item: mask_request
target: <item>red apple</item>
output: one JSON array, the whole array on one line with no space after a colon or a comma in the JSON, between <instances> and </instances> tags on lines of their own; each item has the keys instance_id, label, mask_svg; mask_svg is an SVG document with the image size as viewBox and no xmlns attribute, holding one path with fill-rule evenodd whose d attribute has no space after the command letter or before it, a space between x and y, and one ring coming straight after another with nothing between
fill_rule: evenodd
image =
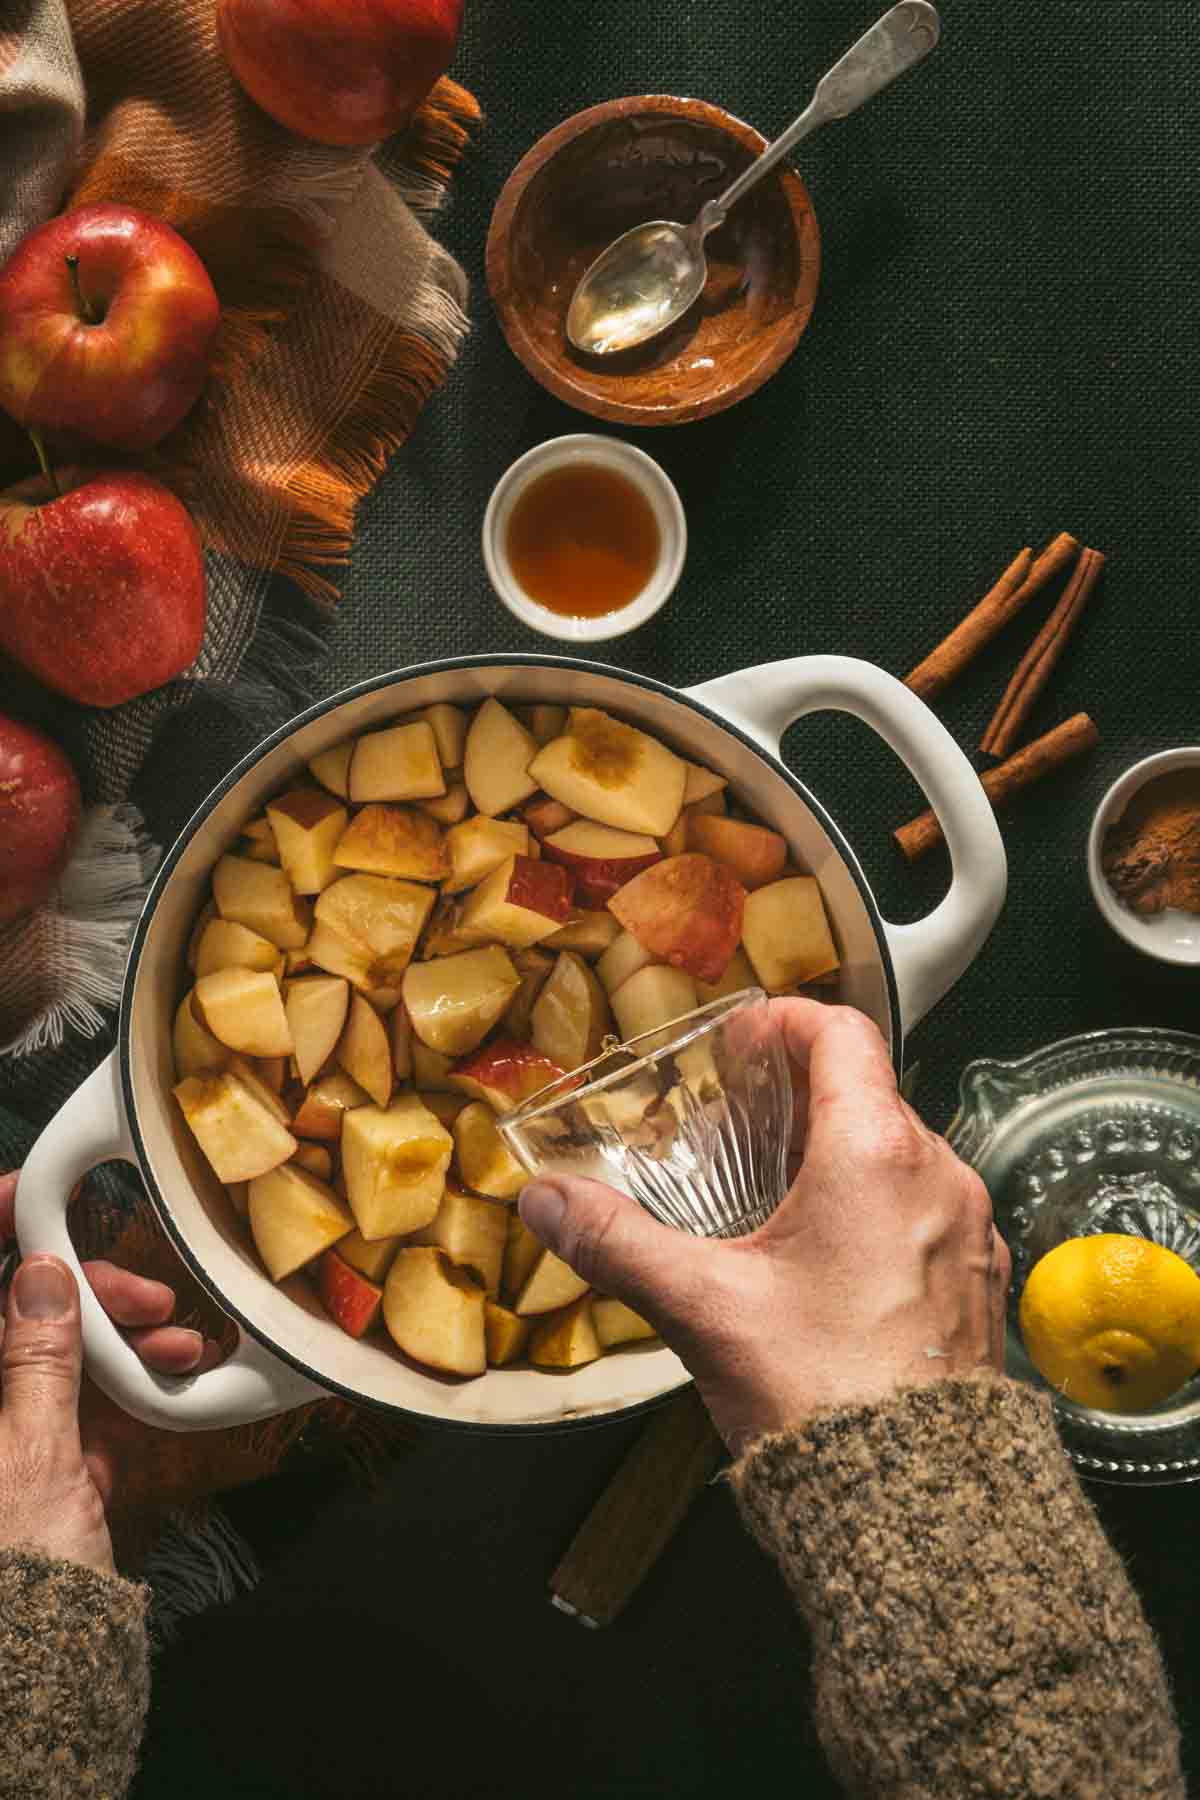
<instances>
[{"instance_id":1,"label":"red apple","mask_svg":"<svg viewBox=\"0 0 1200 1800\"><path fill-rule=\"evenodd\" d=\"M625 883L662 858L658 843L653 838L580 819L545 837L544 848L546 857L567 867L576 878L575 897L577 905L586 909L603 907Z\"/></svg>"},{"instance_id":2,"label":"red apple","mask_svg":"<svg viewBox=\"0 0 1200 1800\"><path fill-rule=\"evenodd\" d=\"M448 66L454 52L462 16L462 0L218 0L217 32L226 60L243 87L265 112L296 134L327 144L349 146L375 144L406 124Z\"/></svg>"},{"instance_id":3,"label":"red apple","mask_svg":"<svg viewBox=\"0 0 1200 1800\"><path fill-rule=\"evenodd\" d=\"M334 1249L324 1252L317 1266L318 1294L326 1310L338 1325L353 1338L362 1338L378 1320L384 1291L339 1257Z\"/></svg>"},{"instance_id":4,"label":"red apple","mask_svg":"<svg viewBox=\"0 0 1200 1800\"><path fill-rule=\"evenodd\" d=\"M0 646L43 684L86 705L112 707L162 684L189 667L200 650L206 619L206 580L199 535L185 507L165 486L136 471L63 469L55 478L61 491L57 498L48 479L35 476L0 495Z\"/></svg>"},{"instance_id":5,"label":"red apple","mask_svg":"<svg viewBox=\"0 0 1200 1800\"><path fill-rule=\"evenodd\" d=\"M62 751L45 735L24 724L0 714L0 872L0 922L39 906L60 877L69 859L80 817L80 792L74 770Z\"/></svg>"},{"instance_id":6,"label":"red apple","mask_svg":"<svg viewBox=\"0 0 1200 1800\"><path fill-rule=\"evenodd\" d=\"M498 1112L506 1112L514 1109L546 1085L564 1074L562 1069L530 1044L513 1040L497 1039L456 1064L448 1077L454 1086L477 1100L485 1100Z\"/></svg>"},{"instance_id":7,"label":"red apple","mask_svg":"<svg viewBox=\"0 0 1200 1800\"><path fill-rule=\"evenodd\" d=\"M658 862L618 890L609 903L609 909L628 932L655 957L704 982L719 982L741 939L746 890L730 869L705 854L689 853Z\"/></svg>"},{"instance_id":8,"label":"red apple","mask_svg":"<svg viewBox=\"0 0 1200 1800\"><path fill-rule=\"evenodd\" d=\"M0 272L0 403L20 424L37 429L77 433L89 440L128 452L147 451L175 428L192 408L204 384L221 308L205 267L191 247L166 223L122 204L97 204L59 215L24 240Z\"/></svg>"}]
</instances>

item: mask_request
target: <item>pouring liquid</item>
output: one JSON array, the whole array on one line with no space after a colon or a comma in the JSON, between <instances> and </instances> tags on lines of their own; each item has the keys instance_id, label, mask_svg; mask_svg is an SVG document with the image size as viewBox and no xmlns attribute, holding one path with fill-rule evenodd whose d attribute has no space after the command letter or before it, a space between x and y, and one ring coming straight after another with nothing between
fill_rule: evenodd
<instances>
[{"instance_id":1,"label":"pouring liquid","mask_svg":"<svg viewBox=\"0 0 1200 1800\"><path fill-rule=\"evenodd\" d=\"M516 501L507 527L506 550L514 577L531 599L560 616L594 619L620 610L638 596L653 574L661 553L660 531L653 507L634 483L617 471L597 463L582 462L549 471L532 481Z\"/></svg>"}]
</instances>

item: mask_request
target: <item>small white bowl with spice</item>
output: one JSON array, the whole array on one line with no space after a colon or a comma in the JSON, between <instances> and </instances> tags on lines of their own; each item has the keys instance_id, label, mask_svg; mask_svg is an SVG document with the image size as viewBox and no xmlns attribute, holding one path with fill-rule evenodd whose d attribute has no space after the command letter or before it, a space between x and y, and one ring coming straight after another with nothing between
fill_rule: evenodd
<instances>
[{"instance_id":1,"label":"small white bowl with spice","mask_svg":"<svg viewBox=\"0 0 1200 1800\"><path fill-rule=\"evenodd\" d=\"M653 458L625 441L596 434L571 434L547 441L522 456L507 470L491 496L483 524L483 554L489 577L498 597L521 622L544 635L575 643L611 639L644 625L667 602L681 575L688 542L683 507L673 483Z\"/></svg>"},{"instance_id":2,"label":"small white bowl with spice","mask_svg":"<svg viewBox=\"0 0 1200 1800\"><path fill-rule=\"evenodd\" d=\"M1168 750L1141 760L1122 775L1105 794L1092 821L1087 853L1089 883L1100 914L1119 936L1136 949L1165 963L1200 967L1200 745Z\"/></svg>"}]
</instances>

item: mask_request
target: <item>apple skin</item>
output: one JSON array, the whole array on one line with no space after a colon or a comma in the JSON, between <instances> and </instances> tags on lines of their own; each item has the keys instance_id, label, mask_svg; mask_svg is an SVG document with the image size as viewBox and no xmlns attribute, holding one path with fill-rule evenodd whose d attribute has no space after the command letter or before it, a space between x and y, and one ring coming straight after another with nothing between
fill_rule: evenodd
<instances>
[{"instance_id":1,"label":"apple skin","mask_svg":"<svg viewBox=\"0 0 1200 1800\"><path fill-rule=\"evenodd\" d=\"M454 53L462 18L463 0L220 0L217 12L218 39L230 68L252 99L276 121L301 136L329 145L364 146L377 143L404 127L448 66Z\"/></svg>"},{"instance_id":2,"label":"apple skin","mask_svg":"<svg viewBox=\"0 0 1200 1800\"><path fill-rule=\"evenodd\" d=\"M0 272L0 404L20 424L45 431L75 433L92 442L135 454L152 448L181 422L200 396L220 315L219 302L203 262L168 224L127 206L100 203L60 215L25 239ZM67 259L77 257L80 287L99 320L93 323L81 314Z\"/></svg>"},{"instance_id":3,"label":"apple skin","mask_svg":"<svg viewBox=\"0 0 1200 1800\"><path fill-rule=\"evenodd\" d=\"M0 923L39 906L67 866L77 833L81 807L79 786L74 770L62 751L46 735L16 720L0 714L0 889Z\"/></svg>"},{"instance_id":4,"label":"apple skin","mask_svg":"<svg viewBox=\"0 0 1200 1800\"><path fill-rule=\"evenodd\" d=\"M0 494L0 590L6 597L0 613L0 647L47 687L85 705L110 708L159 686L193 663L203 640L206 616L206 576L198 531L184 506L165 486L136 471L63 469L56 475L62 494L56 499L46 478L36 476Z\"/></svg>"}]
</instances>

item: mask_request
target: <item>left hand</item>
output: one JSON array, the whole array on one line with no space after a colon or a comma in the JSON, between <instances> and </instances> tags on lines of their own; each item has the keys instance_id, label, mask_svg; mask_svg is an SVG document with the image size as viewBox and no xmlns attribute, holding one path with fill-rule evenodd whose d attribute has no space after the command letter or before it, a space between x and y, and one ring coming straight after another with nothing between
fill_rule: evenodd
<instances>
[{"instance_id":1,"label":"left hand","mask_svg":"<svg viewBox=\"0 0 1200 1800\"><path fill-rule=\"evenodd\" d=\"M56 1258L38 1256L18 1268L0 1327L0 1547L19 1545L111 1572L114 1561L104 1512L111 1499L120 1411L83 1377L78 1293L69 1269ZM199 1333L169 1324L176 1300L169 1287L99 1260L83 1264L86 1277L108 1315L124 1332L148 1367L165 1374L197 1373L221 1360L218 1347ZM13 1237L16 1173L0 1176L0 1242Z\"/></svg>"}]
</instances>

